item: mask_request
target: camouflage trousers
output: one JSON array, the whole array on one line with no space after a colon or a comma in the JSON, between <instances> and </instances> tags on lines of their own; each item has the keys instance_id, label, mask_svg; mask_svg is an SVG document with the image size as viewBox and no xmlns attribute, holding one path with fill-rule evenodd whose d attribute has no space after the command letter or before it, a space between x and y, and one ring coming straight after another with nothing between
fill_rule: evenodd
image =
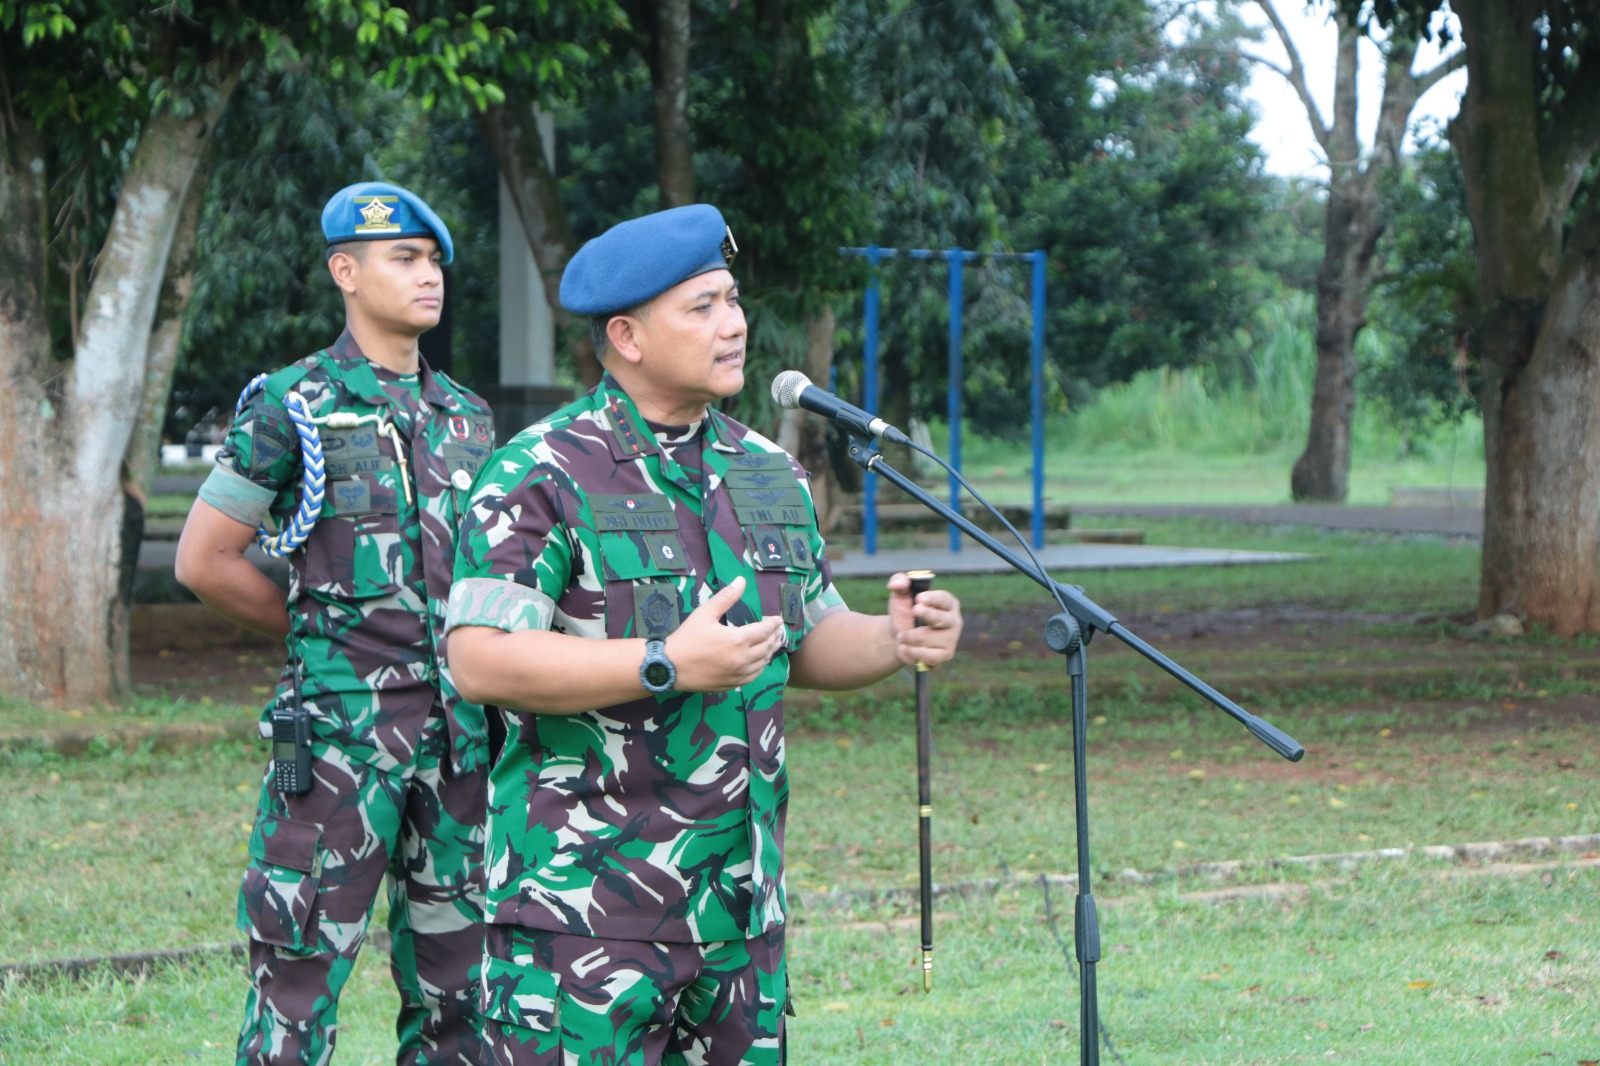
<instances>
[{"instance_id":1,"label":"camouflage trousers","mask_svg":"<svg viewBox=\"0 0 1600 1066\"><path fill-rule=\"evenodd\" d=\"M785 1015L790 1007L782 928L750 940L687 944L624 941L490 924L485 932L481 1005L489 1063L504 1066L780 1066L786 1055Z\"/></svg>"},{"instance_id":2,"label":"camouflage trousers","mask_svg":"<svg viewBox=\"0 0 1600 1066\"><path fill-rule=\"evenodd\" d=\"M483 1058L477 1013L477 970L482 950L482 852L486 775L481 771L456 776L449 773L447 732L441 718L429 718L412 763L391 773L357 760L319 740L313 745L315 788L302 795L282 795L274 788L269 765L240 894L239 927L248 934L251 986L239 1042L237 1063L328 1063L336 1044L338 997L352 969L386 873L390 877L388 923L393 942L391 968L400 995L398 1064L481 1063Z\"/></svg>"}]
</instances>

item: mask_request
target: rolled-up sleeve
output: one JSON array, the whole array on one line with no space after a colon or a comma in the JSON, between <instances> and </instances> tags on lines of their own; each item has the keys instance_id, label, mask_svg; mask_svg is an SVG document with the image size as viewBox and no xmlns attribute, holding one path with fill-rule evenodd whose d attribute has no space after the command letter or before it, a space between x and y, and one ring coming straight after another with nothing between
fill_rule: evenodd
<instances>
[{"instance_id":1,"label":"rolled-up sleeve","mask_svg":"<svg viewBox=\"0 0 1600 1066\"><path fill-rule=\"evenodd\" d=\"M274 489L258 484L228 467L219 465L213 468L199 489L199 498L229 517L252 527L260 526L268 516L277 493Z\"/></svg>"},{"instance_id":2,"label":"rolled-up sleeve","mask_svg":"<svg viewBox=\"0 0 1600 1066\"><path fill-rule=\"evenodd\" d=\"M502 452L492 460L476 486L462 525L446 620L446 633L459 626L482 626L513 632L551 628L553 616L571 575L572 555L548 474L538 466Z\"/></svg>"}]
</instances>

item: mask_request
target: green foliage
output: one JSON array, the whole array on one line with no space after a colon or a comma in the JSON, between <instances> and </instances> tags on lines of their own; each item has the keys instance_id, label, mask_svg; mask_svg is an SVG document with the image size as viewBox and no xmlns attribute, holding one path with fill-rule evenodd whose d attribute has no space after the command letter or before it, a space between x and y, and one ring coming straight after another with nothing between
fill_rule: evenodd
<instances>
[{"instance_id":1,"label":"green foliage","mask_svg":"<svg viewBox=\"0 0 1600 1066\"><path fill-rule=\"evenodd\" d=\"M1035 173L1026 201L1026 227L1032 242L1052 250L1050 346L1063 375L1092 386L1125 380L1142 369L1210 364L1228 374L1238 353L1232 338L1266 290L1251 259L1267 199L1256 150L1244 140L1250 124L1238 98L1246 76L1237 51L1223 46L1235 27L1198 24L1182 47L1169 46L1157 19L1140 4L1054 4L1033 6L1023 49L1015 59L1036 112L1046 156L1031 152L1018 159Z\"/></svg>"},{"instance_id":2,"label":"green foliage","mask_svg":"<svg viewBox=\"0 0 1600 1066\"><path fill-rule=\"evenodd\" d=\"M907 249L1005 251L1017 246L1010 221L1025 183L1009 182L1003 166L1012 136L1030 120L1010 51L1019 45L1022 11L1009 0L973 0L925 6L902 0L849 0L839 4L825 47L847 65L855 86L856 105L865 121L868 150L852 178L871 212L858 240L837 242ZM949 261L886 258L876 272L882 298L879 341L883 409L897 422L943 408L948 376ZM982 260L964 265L964 349L991 353L988 359L970 359L966 391L974 418L988 425L1014 397L1018 366L1025 366L1030 324L1027 266ZM858 395L865 387L862 364L853 357L839 361L839 388ZM860 295L845 316L841 344L847 351L859 349Z\"/></svg>"},{"instance_id":3,"label":"green foliage","mask_svg":"<svg viewBox=\"0 0 1600 1066\"><path fill-rule=\"evenodd\" d=\"M1384 189L1394 219L1381 250L1388 262L1370 314L1384 340L1375 359L1364 360L1361 369L1364 394L1381 398L1408 431L1415 432L1437 421L1454 421L1476 408L1476 366L1468 360L1467 333L1476 314L1477 265L1462 173L1455 154L1440 145L1420 150Z\"/></svg>"},{"instance_id":4,"label":"green foliage","mask_svg":"<svg viewBox=\"0 0 1600 1066\"><path fill-rule=\"evenodd\" d=\"M435 365L443 348L451 352L449 370L469 383L498 380L497 173L475 122L423 110L413 98L361 81L293 72L269 81L240 87L216 134L216 160L203 211L195 280L166 427L168 439L181 440L196 423L228 420L240 389L256 374L276 368L331 343L343 327L343 304L327 273L320 219L323 204L336 189L361 180L391 180L412 189L431 204L450 228L458 255L446 272L450 315L448 338L425 335L424 348Z\"/></svg>"},{"instance_id":5,"label":"green foliage","mask_svg":"<svg viewBox=\"0 0 1600 1066\"><path fill-rule=\"evenodd\" d=\"M743 285L750 324L748 381L758 381L800 360L805 323L861 283L857 266L841 259L836 248L851 241L868 214L853 174L867 148L865 128L851 93L851 79L844 58L819 46L813 35L829 9L827 0L782 5L698 4L694 11L694 50L688 95L698 199L720 207L742 249L733 269ZM658 209L648 51L652 48L650 5L630 5L631 24L610 38L617 55L606 76L586 87L581 104L558 110L558 169L571 224L579 239L588 239L623 218ZM769 412L765 389L747 388L737 401L738 416L759 424Z\"/></svg>"}]
</instances>

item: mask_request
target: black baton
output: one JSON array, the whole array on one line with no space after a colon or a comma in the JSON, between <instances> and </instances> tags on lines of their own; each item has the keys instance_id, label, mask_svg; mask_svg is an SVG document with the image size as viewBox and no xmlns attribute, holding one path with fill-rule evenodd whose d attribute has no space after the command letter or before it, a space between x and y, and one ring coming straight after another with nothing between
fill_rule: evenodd
<instances>
[{"instance_id":1,"label":"black baton","mask_svg":"<svg viewBox=\"0 0 1600 1066\"><path fill-rule=\"evenodd\" d=\"M933 925L931 857L931 749L932 745L928 674L931 668L919 660L914 675L916 710L919 845L921 934L921 961L925 994L931 992L933 961ZM935 573L927 570L909 571L911 597L914 603L918 595L929 590ZM914 625L922 625L919 619Z\"/></svg>"}]
</instances>

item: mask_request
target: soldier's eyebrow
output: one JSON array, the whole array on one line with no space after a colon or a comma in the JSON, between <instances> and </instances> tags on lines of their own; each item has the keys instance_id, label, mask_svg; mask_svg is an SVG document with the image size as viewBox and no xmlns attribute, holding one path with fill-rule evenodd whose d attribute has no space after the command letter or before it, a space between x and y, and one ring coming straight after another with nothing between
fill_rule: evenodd
<instances>
[{"instance_id":1,"label":"soldier's eyebrow","mask_svg":"<svg viewBox=\"0 0 1600 1066\"><path fill-rule=\"evenodd\" d=\"M716 299L725 295L737 294L739 287L738 281L734 280L728 286L709 288L701 291L690 298L690 303L702 300Z\"/></svg>"}]
</instances>

